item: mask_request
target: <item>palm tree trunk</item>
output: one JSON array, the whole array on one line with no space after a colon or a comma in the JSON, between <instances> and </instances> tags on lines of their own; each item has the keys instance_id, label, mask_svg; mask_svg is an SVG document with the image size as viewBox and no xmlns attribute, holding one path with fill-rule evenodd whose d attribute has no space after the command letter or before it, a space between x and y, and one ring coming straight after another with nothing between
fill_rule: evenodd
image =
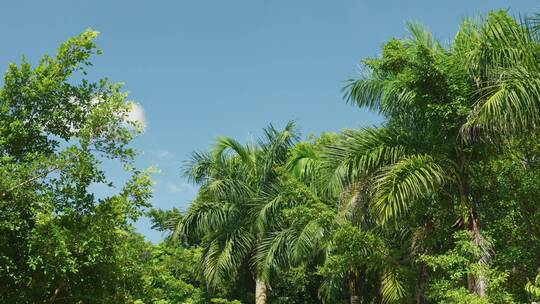
<instances>
[{"instance_id":1,"label":"palm tree trunk","mask_svg":"<svg viewBox=\"0 0 540 304\"><path fill-rule=\"evenodd\" d=\"M267 302L267 284L263 281L257 277L256 282L255 299L255 303L258 304L266 304Z\"/></svg>"},{"instance_id":2,"label":"palm tree trunk","mask_svg":"<svg viewBox=\"0 0 540 304\"><path fill-rule=\"evenodd\" d=\"M356 280L354 278L350 278L348 283L350 300L350 304L360 304L360 298L356 284Z\"/></svg>"},{"instance_id":3,"label":"palm tree trunk","mask_svg":"<svg viewBox=\"0 0 540 304\"><path fill-rule=\"evenodd\" d=\"M428 269L427 265L423 262L419 262L419 272L418 277L416 282L415 293L415 300L416 304L425 304L429 303L426 298L424 294L425 288L426 283L428 279Z\"/></svg>"},{"instance_id":4,"label":"palm tree trunk","mask_svg":"<svg viewBox=\"0 0 540 304\"><path fill-rule=\"evenodd\" d=\"M470 206L468 199L468 191L463 175L458 180L458 187L460 198L460 204L467 212L466 219L467 217L467 228L472 236L472 240L476 246L480 246L481 241L482 239L479 226L479 221L478 217L474 211ZM486 278L481 273L475 277L468 273L467 278L467 287L470 292L474 293L480 297L484 297L487 285ZM481 257L476 263L481 264Z\"/></svg>"},{"instance_id":5,"label":"palm tree trunk","mask_svg":"<svg viewBox=\"0 0 540 304\"><path fill-rule=\"evenodd\" d=\"M481 246L482 238L479 226L479 222L478 218L475 214L472 209L469 211L470 215L469 226L469 230L473 237L473 241L476 246ZM480 274L475 277L472 283L472 291L480 297L485 297L487 283L484 275L480 273ZM481 260L476 263L481 263Z\"/></svg>"}]
</instances>

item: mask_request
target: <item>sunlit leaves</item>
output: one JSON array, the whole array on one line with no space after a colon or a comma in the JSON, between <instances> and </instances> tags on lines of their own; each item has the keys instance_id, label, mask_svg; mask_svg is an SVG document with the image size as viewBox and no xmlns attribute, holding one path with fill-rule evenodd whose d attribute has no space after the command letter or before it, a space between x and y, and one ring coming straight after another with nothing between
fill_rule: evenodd
<instances>
[{"instance_id":1,"label":"sunlit leaves","mask_svg":"<svg viewBox=\"0 0 540 304\"><path fill-rule=\"evenodd\" d=\"M264 135L255 143L242 144L232 138L224 137L218 138L209 153L194 153L184 172L188 178L200 185L198 196L182 219L177 234L200 236L204 249L202 269L209 284L215 285L227 279L232 279L243 264L248 263L256 274L268 278L267 271L276 265L276 261L283 258L285 253L282 249L282 240L277 233L273 239L268 239L266 235L274 235L273 229L278 225L280 212L283 208L292 206L294 202L284 194L279 168L286 165L289 150L297 140L294 123L287 124L283 130L277 130L271 125L264 130Z\"/></svg>"},{"instance_id":2,"label":"sunlit leaves","mask_svg":"<svg viewBox=\"0 0 540 304\"><path fill-rule=\"evenodd\" d=\"M534 19L526 18L519 22L503 13L490 13L482 25L474 29L478 32L473 36L478 46L470 51L468 63L472 77L476 77L478 89L478 100L475 110L463 128L463 132L467 139L471 139L478 129L483 129L491 133L514 133L529 129L538 129L540 90L540 75L537 71L540 67L540 49L538 32L535 27Z\"/></svg>"},{"instance_id":3,"label":"sunlit leaves","mask_svg":"<svg viewBox=\"0 0 540 304\"><path fill-rule=\"evenodd\" d=\"M410 205L420 198L425 197L437 190L441 186L445 179L445 173L440 165L436 163L432 157L425 155L415 155L401 159L395 163L384 168L381 174L376 178L375 199L374 203L377 210L383 221L393 218L407 211Z\"/></svg>"}]
</instances>

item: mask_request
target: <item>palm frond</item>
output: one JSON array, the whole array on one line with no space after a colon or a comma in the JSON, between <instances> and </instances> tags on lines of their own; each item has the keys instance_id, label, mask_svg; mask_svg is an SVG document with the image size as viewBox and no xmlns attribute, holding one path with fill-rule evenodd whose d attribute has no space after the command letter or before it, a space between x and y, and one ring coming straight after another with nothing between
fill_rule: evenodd
<instances>
[{"instance_id":1,"label":"palm frond","mask_svg":"<svg viewBox=\"0 0 540 304\"><path fill-rule=\"evenodd\" d=\"M348 80L346 85L343 89L344 93L344 98L347 102L358 106L359 107L366 108L373 111L381 112L380 101L385 97L385 83L383 79L380 79L372 75L367 74L360 78L352 78Z\"/></svg>"},{"instance_id":2,"label":"palm frond","mask_svg":"<svg viewBox=\"0 0 540 304\"><path fill-rule=\"evenodd\" d=\"M328 235L327 227L322 226L318 220L312 220L305 225L300 231L296 231L294 238L291 245L290 256L292 262L298 263L302 260L313 256L321 249L319 245L320 245L324 237Z\"/></svg>"},{"instance_id":3,"label":"palm frond","mask_svg":"<svg viewBox=\"0 0 540 304\"><path fill-rule=\"evenodd\" d=\"M290 120L282 131L279 131L271 125L264 130L265 136L258 141L262 151L260 160L261 182L264 183L274 174L274 167L277 165L282 165L286 163L289 151L289 150L297 141L299 137L297 133L295 123Z\"/></svg>"},{"instance_id":4,"label":"palm frond","mask_svg":"<svg viewBox=\"0 0 540 304\"><path fill-rule=\"evenodd\" d=\"M416 45L421 45L429 49L438 51L443 49L440 43L433 35L432 32L428 30L425 26L418 22L410 22L412 21L406 23L406 27L408 31L411 36L410 40Z\"/></svg>"},{"instance_id":5,"label":"palm frond","mask_svg":"<svg viewBox=\"0 0 540 304\"><path fill-rule=\"evenodd\" d=\"M246 164L251 167L255 166L255 162L253 153L254 153L253 149L248 145L243 145L234 139L229 137L218 137L216 140L212 149L211 155L217 160L221 160L226 157L225 153L228 151L232 151L236 155Z\"/></svg>"},{"instance_id":6,"label":"palm frond","mask_svg":"<svg viewBox=\"0 0 540 304\"><path fill-rule=\"evenodd\" d=\"M212 286L217 286L222 283L235 277L239 268L250 252L253 245L254 239L249 232L240 227L222 238L214 238L203 253L202 260L202 272L207 282Z\"/></svg>"},{"instance_id":7,"label":"palm frond","mask_svg":"<svg viewBox=\"0 0 540 304\"><path fill-rule=\"evenodd\" d=\"M321 157L321 153L313 145L305 142L300 142L291 150L285 168L294 176L300 179L300 180L308 182L316 180L319 171L322 163Z\"/></svg>"},{"instance_id":8,"label":"palm frond","mask_svg":"<svg viewBox=\"0 0 540 304\"><path fill-rule=\"evenodd\" d=\"M256 248L256 252L252 259L252 263L255 268L262 269L261 278L267 282L269 282L270 273L274 270L280 267L285 267L288 263L288 246L290 242L290 233L288 229L268 233L259 243Z\"/></svg>"},{"instance_id":9,"label":"palm frond","mask_svg":"<svg viewBox=\"0 0 540 304\"><path fill-rule=\"evenodd\" d=\"M246 201L247 195L253 193L252 187L249 183L249 180L244 180L237 178L224 177L220 179L211 179L203 186L199 189L199 193L204 196L212 198L213 200L226 201L241 203Z\"/></svg>"},{"instance_id":10,"label":"palm frond","mask_svg":"<svg viewBox=\"0 0 540 304\"><path fill-rule=\"evenodd\" d=\"M341 193L345 190L347 186L357 181L365 176L375 172L384 166L394 163L404 155L407 151L406 146L407 134L399 132L393 129L381 128L368 128L361 130L345 130L343 133L343 139L338 143L326 148L324 157L325 179L329 187L333 188L336 193Z\"/></svg>"},{"instance_id":11,"label":"palm frond","mask_svg":"<svg viewBox=\"0 0 540 304\"><path fill-rule=\"evenodd\" d=\"M480 91L481 97L467 123L462 126L461 133L464 138L469 139L474 135L474 131L479 128L483 129L489 132L494 132L513 133L538 128L540 123L540 73L536 70L530 70L523 67L516 67L502 72L499 78L493 84L484 88Z\"/></svg>"},{"instance_id":12,"label":"palm frond","mask_svg":"<svg viewBox=\"0 0 540 304\"><path fill-rule=\"evenodd\" d=\"M187 235L192 234L199 236L213 233L216 231L223 230L227 227L235 223L240 211L234 205L220 202L209 202L199 201L195 200L192 204L183 217L177 227L176 235L181 234Z\"/></svg>"},{"instance_id":13,"label":"palm frond","mask_svg":"<svg viewBox=\"0 0 540 304\"><path fill-rule=\"evenodd\" d=\"M403 284L403 279L400 277L398 269L394 267L386 267L383 272L381 284L381 299L383 304L399 303L405 296L406 292L405 286Z\"/></svg>"},{"instance_id":14,"label":"palm frond","mask_svg":"<svg viewBox=\"0 0 540 304\"><path fill-rule=\"evenodd\" d=\"M193 152L189 160L183 166L183 175L188 178L189 181L196 184L201 184L205 182L208 178L213 164L211 157L208 153L200 152Z\"/></svg>"},{"instance_id":15,"label":"palm frond","mask_svg":"<svg viewBox=\"0 0 540 304\"><path fill-rule=\"evenodd\" d=\"M255 224L259 231L265 231L266 229L271 227L273 223L275 223L279 216L279 212L283 209L291 206L287 200L284 200L282 196L278 194L271 199L265 196L264 198L260 199L253 211L257 213L255 216Z\"/></svg>"},{"instance_id":16,"label":"palm frond","mask_svg":"<svg viewBox=\"0 0 540 304\"><path fill-rule=\"evenodd\" d=\"M537 65L537 60L538 50L536 38L531 30L525 22L519 22L509 16L505 13L490 13L481 28L480 45L478 48L478 55L476 59L479 63L478 66L481 68L480 73L486 75L502 67L511 67L517 64L526 66Z\"/></svg>"},{"instance_id":17,"label":"palm frond","mask_svg":"<svg viewBox=\"0 0 540 304\"><path fill-rule=\"evenodd\" d=\"M369 213L371 198L372 198L371 179L367 178L351 184L342 192L338 204L338 217L345 219L355 224L362 225L370 222L370 211Z\"/></svg>"},{"instance_id":18,"label":"palm frond","mask_svg":"<svg viewBox=\"0 0 540 304\"><path fill-rule=\"evenodd\" d=\"M385 222L402 214L418 199L431 193L440 187L443 183L446 177L443 169L431 156L425 155L412 155L401 159L397 162L386 167L377 178L375 187L374 202L374 206L382 221Z\"/></svg>"}]
</instances>

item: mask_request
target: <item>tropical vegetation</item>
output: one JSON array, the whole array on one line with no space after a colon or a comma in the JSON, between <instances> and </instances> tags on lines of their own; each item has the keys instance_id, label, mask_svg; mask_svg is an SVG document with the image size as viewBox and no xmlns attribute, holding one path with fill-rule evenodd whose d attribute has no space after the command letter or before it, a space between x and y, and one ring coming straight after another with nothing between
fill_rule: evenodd
<instances>
[{"instance_id":1,"label":"tropical vegetation","mask_svg":"<svg viewBox=\"0 0 540 304\"><path fill-rule=\"evenodd\" d=\"M540 111L540 16L515 18L500 10L478 19L464 19L451 41L442 43L419 23L407 23L408 36L384 42L380 56L363 59L359 72L343 85L345 103L379 113L385 120L379 125L302 137L294 121L280 128L270 124L258 139L242 142L230 137L218 137L207 151L194 152L179 172L199 189L187 211L151 209L152 169L140 169L133 166L137 153L129 143L145 129L128 115L134 104L120 86L105 79L94 82L84 79L92 57L100 52L94 42L97 32L89 30L63 43L54 57L44 56L34 68L27 62L9 65L0 93L0 288L2 303L259 303L464 303L529 303L540 300ZM168 235L160 244L149 243L133 229L133 223L142 216L151 217L154 228ZM119 186L106 177L105 164L122 166L128 178ZM108 196L96 196L95 187L107 188Z\"/></svg>"}]
</instances>

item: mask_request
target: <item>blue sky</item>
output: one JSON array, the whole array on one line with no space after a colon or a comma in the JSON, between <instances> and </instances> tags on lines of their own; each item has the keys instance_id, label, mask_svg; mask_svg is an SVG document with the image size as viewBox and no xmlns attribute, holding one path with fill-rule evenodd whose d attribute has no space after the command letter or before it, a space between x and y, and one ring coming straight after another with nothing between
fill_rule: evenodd
<instances>
[{"instance_id":1,"label":"blue sky","mask_svg":"<svg viewBox=\"0 0 540 304\"><path fill-rule=\"evenodd\" d=\"M419 21L427 26L443 41L452 37L462 17L484 13L492 9L508 9L515 14L540 11L540 1L458 0L447 1L347 0L338 1L318 0L262 0L122 1L3 1L0 13L0 29L2 40L0 51L0 69L4 70L9 62L19 62L23 54L33 63L44 53L53 54L59 43L89 27L102 32L97 41L104 53L95 59L90 78L106 77L123 83L131 98L143 106L147 131L135 141L135 146L144 152L136 163L142 167L153 165L162 171L154 176L156 182L153 205L160 208L178 207L184 210L195 195L196 188L186 182L180 175L180 166L192 151L207 148L218 135L227 135L243 140L257 135L269 122L281 127L288 120L295 119L304 135L376 124L381 121L376 115L345 104L340 91L346 79L354 73L360 59L378 54L381 44L389 38L405 36L404 23L408 20ZM161 238L160 233L150 230L148 221L141 219L136 228L154 242ZM117 178L115 170L110 170L112 179Z\"/></svg>"}]
</instances>

